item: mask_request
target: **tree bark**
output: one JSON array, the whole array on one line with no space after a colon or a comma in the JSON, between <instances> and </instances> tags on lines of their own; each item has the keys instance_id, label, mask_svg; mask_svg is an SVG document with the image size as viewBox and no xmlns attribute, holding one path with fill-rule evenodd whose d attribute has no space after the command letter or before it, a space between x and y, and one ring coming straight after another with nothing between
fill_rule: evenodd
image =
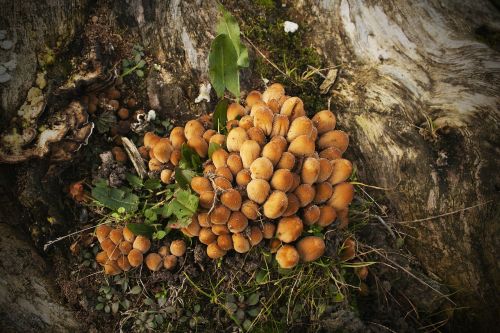
<instances>
[{"instance_id":1,"label":"tree bark","mask_svg":"<svg viewBox=\"0 0 500 333\"><path fill-rule=\"evenodd\" d=\"M339 119L339 123L351 136L351 156L364 183L391 189L384 192L394 216L393 224L408 234L406 243L429 274L458 291L454 298L458 306L472 307L465 312L470 323L481 324L484 330L493 325L497 310L499 282L497 257L498 229L495 218L499 213L497 203L500 183L495 167L498 159L500 57L497 51L477 40L473 30L481 26L499 29L499 13L487 0L441 2L432 0L420 2L341 0L335 1L304 0L291 4L295 17L289 18L311 28L310 39L330 66L342 66L332 96L332 106ZM110 17L116 17L121 27L138 34L143 45L164 69L152 72L146 80L150 107L158 111L163 117L188 119L209 109L209 104L194 104L200 84L207 81L207 57L217 18L217 3L213 1L130 1L113 2ZM13 117L37 75L37 53L46 46L67 45L82 31L89 9L86 0L63 1L25 1L18 5L3 1L0 8L9 8L11 15L2 17L0 22L11 29L15 47L10 53L0 53L2 62L12 56L17 57L17 68L12 80L0 86L2 99L0 117L4 124ZM52 303L58 302L43 294Z\"/></svg>"}]
</instances>

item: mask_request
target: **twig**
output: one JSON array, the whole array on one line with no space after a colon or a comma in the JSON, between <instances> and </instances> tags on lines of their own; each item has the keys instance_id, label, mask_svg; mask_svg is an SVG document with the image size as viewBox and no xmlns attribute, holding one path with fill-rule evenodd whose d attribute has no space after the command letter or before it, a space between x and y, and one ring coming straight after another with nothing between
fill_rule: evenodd
<instances>
[{"instance_id":1,"label":"twig","mask_svg":"<svg viewBox=\"0 0 500 333\"><path fill-rule=\"evenodd\" d=\"M97 226L93 226L68 234L64 236L59 237L51 241L47 242L44 246L44 251L46 251L50 245L65 239L88 230L96 228L96 227L101 225L110 223L113 221L108 221L97 225Z\"/></svg>"},{"instance_id":2,"label":"twig","mask_svg":"<svg viewBox=\"0 0 500 333\"><path fill-rule=\"evenodd\" d=\"M371 215L373 216L383 224L389 232L391 236L395 239L397 238L396 236L389 225L388 225L382 217L378 215Z\"/></svg>"},{"instance_id":3,"label":"twig","mask_svg":"<svg viewBox=\"0 0 500 333\"><path fill-rule=\"evenodd\" d=\"M475 208L485 205L493 201L491 200L471 206L461 209L446 213L425 218L420 219L403 221L395 222L400 224L415 223L422 222L452 215L469 210Z\"/></svg>"}]
</instances>

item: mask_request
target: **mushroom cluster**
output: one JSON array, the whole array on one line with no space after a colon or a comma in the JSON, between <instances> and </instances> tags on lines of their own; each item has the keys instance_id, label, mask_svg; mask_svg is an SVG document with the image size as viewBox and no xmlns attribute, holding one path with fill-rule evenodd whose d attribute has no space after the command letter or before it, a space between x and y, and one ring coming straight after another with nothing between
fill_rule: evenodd
<instances>
[{"instance_id":1,"label":"mushroom cluster","mask_svg":"<svg viewBox=\"0 0 500 333\"><path fill-rule=\"evenodd\" d=\"M137 267L145 263L149 270L153 271L157 271L163 268L171 270L177 265L178 257L183 256L186 251L186 243L182 240L175 240L170 243L170 247L165 245L160 247L157 252L148 252L151 247L151 241L146 237L141 235L137 236L128 228L124 227L113 228L107 225L98 225L95 230L96 236L103 251L96 253L96 261L104 267L105 274L111 275L115 275L119 274L123 271L128 271L132 268Z\"/></svg>"},{"instance_id":2,"label":"mushroom cluster","mask_svg":"<svg viewBox=\"0 0 500 333\"><path fill-rule=\"evenodd\" d=\"M204 116L187 122L185 127L175 127L168 138L162 138L152 133L145 133L143 147L138 148L144 158L149 158L149 170L160 173L161 180L166 183L171 182L174 168L180 161L182 144L186 144L202 158L207 158L210 143L216 143L220 146L204 164L203 176L193 177L190 188L199 195L201 210L193 217L190 225L182 230L188 237L198 237L200 242L207 245L207 255L216 260L231 250L244 254L265 239L269 240L271 249L282 268L292 268L300 261L311 262L322 256L325 250L324 240L316 236L301 237L305 228L314 225L322 228L329 227L338 217L341 228L347 225L347 212L354 195L354 188L347 180L352 172L352 163L341 157L348 147L349 137L344 131L336 130L336 116L328 110L319 111L311 119L307 117L302 99L286 96L283 85L274 83L262 93L254 90L247 95L245 107L237 103L229 104L227 111L227 136L212 130L212 116Z\"/></svg>"}]
</instances>

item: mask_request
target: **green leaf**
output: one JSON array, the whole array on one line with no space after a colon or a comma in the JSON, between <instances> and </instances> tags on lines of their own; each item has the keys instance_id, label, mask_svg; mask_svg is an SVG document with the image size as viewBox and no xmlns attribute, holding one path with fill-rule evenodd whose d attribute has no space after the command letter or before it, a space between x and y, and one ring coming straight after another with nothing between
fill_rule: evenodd
<instances>
[{"instance_id":1,"label":"green leaf","mask_svg":"<svg viewBox=\"0 0 500 333\"><path fill-rule=\"evenodd\" d=\"M155 231L154 227L151 226L146 224L130 223L128 225L127 223L127 228L131 231L136 235L142 235L146 236L151 237L154 231Z\"/></svg>"},{"instance_id":2,"label":"green leaf","mask_svg":"<svg viewBox=\"0 0 500 333\"><path fill-rule=\"evenodd\" d=\"M177 167L175 170L175 179L181 188L189 188L192 178L196 176L198 174L192 170L180 169L182 168Z\"/></svg>"},{"instance_id":3,"label":"green leaf","mask_svg":"<svg viewBox=\"0 0 500 333\"><path fill-rule=\"evenodd\" d=\"M247 305L253 306L257 304L259 301L260 296L259 293L253 293L255 294L251 294L247 300Z\"/></svg>"},{"instance_id":4,"label":"green leaf","mask_svg":"<svg viewBox=\"0 0 500 333\"><path fill-rule=\"evenodd\" d=\"M144 67L146 63L144 60L141 60L137 63L136 68L140 68L139 69Z\"/></svg>"},{"instance_id":5,"label":"green leaf","mask_svg":"<svg viewBox=\"0 0 500 333\"><path fill-rule=\"evenodd\" d=\"M256 307L254 308L253 308L247 311L248 314L253 317L257 317L257 316L260 312L260 308Z\"/></svg>"},{"instance_id":6,"label":"green leaf","mask_svg":"<svg viewBox=\"0 0 500 333\"><path fill-rule=\"evenodd\" d=\"M156 231L153 235L153 239L161 240L162 239L167 235L166 231L162 230L158 230L160 231Z\"/></svg>"},{"instance_id":7,"label":"green leaf","mask_svg":"<svg viewBox=\"0 0 500 333\"><path fill-rule=\"evenodd\" d=\"M200 156L198 155L194 149L190 148L187 144L183 144L181 147L181 160L179 164L184 169L201 170L202 163L201 160Z\"/></svg>"},{"instance_id":8,"label":"green leaf","mask_svg":"<svg viewBox=\"0 0 500 333\"><path fill-rule=\"evenodd\" d=\"M238 98L240 94L239 71L237 63L238 59L238 54L229 36L225 34L219 34L212 42L209 57L209 76L213 86L219 98L223 97L225 88Z\"/></svg>"},{"instance_id":9,"label":"green leaf","mask_svg":"<svg viewBox=\"0 0 500 333\"><path fill-rule=\"evenodd\" d=\"M227 117L227 109L229 104L229 100L225 99L220 100L216 106L213 116L213 124L214 128L213 129L220 133L224 132L226 131Z\"/></svg>"},{"instance_id":10,"label":"green leaf","mask_svg":"<svg viewBox=\"0 0 500 333\"><path fill-rule=\"evenodd\" d=\"M141 293L142 291L142 287L138 285L134 286L129 292L131 294L136 295Z\"/></svg>"},{"instance_id":11,"label":"green leaf","mask_svg":"<svg viewBox=\"0 0 500 333\"><path fill-rule=\"evenodd\" d=\"M144 72L143 71L138 69L138 70L135 71L136 75L141 78L144 76Z\"/></svg>"},{"instance_id":12,"label":"green leaf","mask_svg":"<svg viewBox=\"0 0 500 333\"><path fill-rule=\"evenodd\" d=\"M147 189L152 191L161 188L161 183L159 179L153 178L149 178L151 179L147 179L144 183L144 187Z\"/></svg>"},{"instance_id":13,"label":"green leaf","mask_svg":"<svg viewBox=\"0 0 500 333\"><path fill-rule=\"evenodd\" d=\"M106 181L98 181L93 189L92 187L92 197L106 207L113 210L117 210L122 207L128 212L135 212L138 208L139 201L139 197L132 193L130 189L122 187L123 188L114 188L107 186Z\"/></svg>"},{"instance_id":14,"label":"green leaf","mask_svg":"<svg viewBox=\"0 0 500 333\"><path fill-rule=\"evenodd\" d=\"M102 303L98 303L95 308L95 309L100 311L101 310L104 308L104 304Z\"/></svg>"},{"instance_id":15,"label":"green leaf","mask_svg":"<svg viewBox=\"0 0 500 333\"><path fill-rule=\"evenodd\" d=\"M244 68L249 67L249 61L248 50L246 46L241 43L240 44L240 51L237 62L238 66Z\"/></svg>"},{"instance_id":16,"label":"green leaf","mask_svg":"<svg viewBox=\"0 0 500 333\"><path fill-rule=\"evenodd\" d=\"M221 5L219 8L223 16L220 18L216 28L217 34L223 34L228 36L239 55L240 37L240 29L238 24L235 18Z\"/></svg>"},{"instance_id":17,"label":"green leaf","mask_svg":"<svg viewBox=\"0 0 500 333\"><path fill-rule=\"evenodd\" d=\"M212 154L217 150L221 148L221 146L217 143L213 142L211 143L210 143L208 151L208 155L210 159L212 158Z\"/></svg>"},{"instance_id":18,"label":"green leaf","mask_svg":"<svg viewBox=\"0 0 500 333\"><path fill-rule=\"evenodd\" d=\"M248 319L246 319L243 323L242 325L245 330L245 331L249 331L252 326L252 321L251 321Z\"/></svg>"},{"instance_id":19,"label":"green leaf","mask_svg":"<svg viewBox=\"0 0 500 333\"><path fill-rule=\"evenodd\" d=\"M141 178L133 174L129 173L127 173L126 176L126 178L129 184L135 189L139 189L143 186L143 182Z\"/></svg>"},{"instance_id":20,"label":"green leaf","mask_svg":"<svg viewBox=\"0 0 500 333\"><path fill-rule=\"evenodd\" d=\"M256 280L257 284L264 284L268 282L269 282L269 274L268 272L264 270L260 270L256 275Z\"/></svg>"}]
</instances>

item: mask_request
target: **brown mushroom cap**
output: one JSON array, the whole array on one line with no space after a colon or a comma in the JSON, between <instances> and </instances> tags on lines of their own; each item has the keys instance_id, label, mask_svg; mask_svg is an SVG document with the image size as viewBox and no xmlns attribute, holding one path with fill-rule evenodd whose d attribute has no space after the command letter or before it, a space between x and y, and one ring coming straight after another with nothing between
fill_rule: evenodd
<instances>
[{"instance_id":1,"label":"brown mushroom cap","mask_svg":"<svg viewBox=\"0 0 500 333\"><path fill-rule=\"evenodd\" d=\"M198 236L201 228L200 224L198 222L197 215L193 215L191 219L191 223L185 228L184 229L192 236L190 237Z\"/></svg>"},{"instance_id":2,"label":"brown mushroom cap","mask_svg":"<svg viewBox=\"0 0 500 333\"><path fill-rule=\"evenodd\" d=\"M259 146L259 147L264 145L266 141L266 136L264 132L261 128L257 127L249 127L251 128L247 129L247 134L250 140L252 140L256 142Z\"/></svg>"},{"instance_id":3,"label":"brown mushroom cap","mask_svg":"<svg viewBox=\"0 0 500 333\"><path fill-rule=\"evenodd\" d=\"M107 238L109 234L112 229L110 226L106 225L98 225L95 230L96 236L98 240L100 243L105 239Z\"/></svg>"},{"instance_id":4,"label":"brown mushroom cap","mask_svg":"<svg viewBox=\"0 0 500 333\"><path fill-rule=\"evenodd\" d=\"M319 149L325 149L330 147L334 147L338 149L341 153L345 152L347 148L349 143L349 139L348 135L344 131L338 130L333 130L322 134L318 140L318 145Z\"/></svg>"},{"instance_id":5,"label":"brown mushroom cap","mask_svg":"<svg viewBox=\"0 0 500 333\"><path fill-rule=\"evenodd\" d=\"M115 260L107 262L104 266L104 270L105 274L110 275L116 275L121 273L122 271L117 264Z\"/></svg>"},{"instance_id":6,"label":"brown mushroom cap","mask_svg":"<svg viewBox=\"0 0 500 333\"><path fill-rule=\"evenodd\" d=\"M301 239L296 245L300 258L304 262L311 262L319 258L324 254L326 246L324 241L322 238L315 236L308 236Z\"/></svg>"},{"instance_id":7,"label":"brown mushroom cap","mask_svg":"<svg viewBox=\"0 0 500 333\"><path fill-rule=\"evenodd\" d=\"M169 169L165 169L161 171L160 175L160 179L164 184L168 184L172 180L173 172L173 171Z\"/></svg>"},{"instance_id":8,"label":"brown mushroom cap","mask_svg":"<svg viewBox=\"0 0 500 333\"><path fill-rule=\"evenodd\" d=\"M252 112L254 123L254 127L255 127L261 128L265 135L270 135L272 131L273 123L273 118L274 114L270 108L266 107L261 107L254 110L252 107Z\"/></svg>"},{"instance_id":9,"label":"brown mushroom cap","mask_svg":"<svg viewBox=\"0 0 500 333\"><path fill-rule=\"evenodd\" d=\"M207 254L209 258L213 259L217 259L223 257L226 253L226 251L222 249L218 246L217 242L213 242L207 246Z\"/></svg>"},{"instance_id":10,"label":"brown mushroom cap","mask_svg":"<svg viewBox=\"0 0 500 333\"><path fill-rule=\"evenodd\" d=\"M289 130L289 126L290 122L288 116L281 114L275 114L274 116L273 123L273 127L271 133L271 137L277 136L281 136L285 137L287 134Z\"/></svg>"},{"instance_id":11,"label":"brown mushroom cap","mask_svg":"<svg viewBox=\"0 0 500 333\"><path fill-rule=\"evenodd\" d=\"M143 261L143 253L140 251L136 249L132 249L127 256L127 258L129 262L132 267L137 267L141 265Z\"/></svg>"},{"instance_id":12,"label":"brown mushroom cap","mask_svg":"<svg viewBox=\"0 0 500 333\"><path fill-rule=\"evenodd\" d=\"M242 186L247 186L250 182L252 179L250 170L246 169L241 169L236 176L236 181L237 185Z\"/></svg>"},{"instance_id":13,"label":"brown mushroom cap","mask_svg":"<svg viewBox=\"0 0 500 333\"><path fill-rule=\"evenodd\" d=\"M226 162L229 169L230 169L234 176L236 176L243 168L243 164L240 156L236 153L233 153L229 155Z\"/></svg>"},{"instance_id":14,"label":"brown mushroom cap","mask_svg":"<svg viewBox=\"0 0 500 333\"><path fill-rule=\"evenodd\" d=\"M106 252L107 251L101 251L96 254L96 261L102 266L106 264L109 260L108 256Z\"/></svg>"},{"instance_id":15,"label":"brown mushroom cap","mask_svg":"<svg viewBox=\"0 0 500 333\"><path fill-rule=\"evenodd\" d=\"M269 195L270 187L269 183L266 180L262 179L253 179L247 186L247 194L249 199L259 204L263 204Z\"/></svg>"},{"instance_id":16,"label":"brown mushroom cap","mask_svg":"<svg viewBox=\"0 0 500 333\"><path fill-rule=\"evenodd\" d=\"M233 175L229 168L225 166L220 167L216 168L216 172L215 172L217 176L226 178L229 182L232 182L233 180Z\"/></svg>"},{"instance_id":17,"label":"brown mushroom cap","mask_svg":"<svg viewBox=\"0 0 500 333\"><path fill-rule=\"evenodd\" d=\"M251 164L260 156L261 148L259 144L256 141L252 140L246 140L242 145L240 148L240 157L244 168L250 168Z\"/></svg>"},{"instance_id":18,"label":"brown mushroom cap","mask_svg":"<svg viewBox=\"0 0 500 333\"><path fill-rule=\"evenodd\" d=\"M323 203L329 200L330 199L333 192L333 188L331 184L327 182L323 182L315 185L315 194L314 203L319 204Z\"/></svg>"},{"instance_id":19,"label":"brown mushroom cap","mask_svg":"<svg viewBox=\"0 0 500 333\"><path fill-rule=\"evenodd\" d=\"M323 134L334 129L336 125L336 118L334 114L330 111L328 110L324 110L318 112L313 116L312 121L316 128L317 128L318 132L319 135Z\"/></svg>"},{"instance_id":20,"label":"brown mushroom cap","mask_svg":"<svg viewBox=\"0 0 500 333\"><path fill-rule=\"evenodd\" d=\"M211 227L211 222L210 224L208 212L199 212L197 216L198 222L201 227Z\"/></svg>"},{"instance_id":21,"label":"brown mushroom cap","mask_svg":"<svg viewBox=\"0 0 500 333\"><path fill-rule=\"evenodd\" d=\"M276 253L281 246L282 246L282 242L278 239L276 238L272 238L274 239L271 239L269 244L270 248L270 252L272 253Z\"/></svg>"},{"instance_id":22,"label":"brown mushroom cap","mask_svg":"<svg viewBox=\"0 0 500 333\"><path fill-rule=\"evenodd\" d=\"M250 170L252 179L257 179L270 180L273 174L273 165L271 161L267 158L265 157L259 157L253 161L250 167Z\"/></svg>"},{"instance_id":23,"label":"brown mushroom cap","mask_svg":"<svg viewBox=\"0 0 500 333\"><path fill-rule=\"evenodd\" d=\"M296 214L300 207L300 202L298 198L295 194L291 193L287 193L287 197L288 203L287 208L283 214L284 217L292 216L292 215Z\"/></svg>"},{"instance_id":24,"label":"brown mushroom cap","mask_svg":"<svg viewBox=\"0 0 500 333\"><path fill-rule=\"evenodd\" d=\"M215 130L211 129L204 131L202 138L208 143L210 142L211 137L217 134L217 132Z\"/></svg>"},{"instance_id":25,"label":"brown mushroom cap","mask_svg":"<svg viewBox=\"0 0 500 333\"><path fill-rule=\"evenodd\" d=\"M265 145L263 149L262 150L262 156L266 158L271 162L273 166L277 165L281 158L283 153L284 149L282 149L282 144L278 141L274 140L276 141L271 141Z\"/></svg>"},{"instance_id":26,"label":"brown mushroom cap","mask_svg":"<svg viewBox=\"0 0 500 333\"><path fill-rule=\"evenodd\" d=\"M245 111L244 107L237 103L232 103L228 106L227 111L227 120L231 120L244 116L246 112Z\"/></svg>"},{"instance_id":27,"label":"brown mushroom cap","mask_svg":"<svg viewBox=\"0 0 500 333\"><path fill-rule=\"evenodd\" d=\"M286 169L291 170L294 168L295 164L295 157L292 153L288 152L283 152L281 158L276 167L278 169Z\"/></svg>"},{"instance_id":28,"label":"brown mushroom cap","mask_svg":"<svg viewBox=\"0 0 500 333\"><path fill-rule=\"evenodd\" d=\"M170 246L170 250L171 254L176 255L174 256L180 257L184 255L186 251L186 244L184 240L180 239L180 240L173 240Z\"/></svg>"},{"instance_id":29,"label":"brown mushroom cap","mask_svg":"<svg viewBox=\"0 0 500 333\"><path fill-rule=\"evenodd\" d=\"M227 137L226 144L227 147L229 152L239 152L242 145L247 139L248 141L248 136L245 129L244 129L240 127L237 127L232 129L229 133Z\"/></svg>"},{"instance_id":30,"label":"brown mushroom cap","mask_svg":"<svg viewBox=\"0 0 500 333\"><path fill-rule=\"evenodd\" d=\"M338 149L334 147L330 147L323 150L319 153L319 157L322 158L329 159L327 160L332 160L343 157L342 156L342 152Z\"/></svg>"},{"instance_id":31,"label":"brown mushroom cap","mask_svg":"<svg viewBox=\"0 0 500 333\"><path fill-rule=\"evenodd\" d=\"M253 117L249 115L245 115L240 119L238 123L239 127L243 128L243 129L247 130L253 127Z\"/></svg>"},{"instance_id":32,"label":"brown mushroom cap","mask_svg":"<svg viewBox=\"0 0 500 333\"><path fill-rule=\"evenodd\" d=\"M298 264L299 260L299 254L297 250L294 246L290 245L284 245L278 249L276 253L276 259L280 267L284 269L289 269L294 267Z\"/></svg>"},{"instance_id":33,"label":"brown mushroom cap","mask_svg":"<svg viewBox=\"0 0 500 333\"><path fill-rule=\"evenodd\" d=\"M261 96L262 101L266 103L271 100L276 100L280 101L281 97L285 95L285 91L284 86L278 83L273 83L269 87L268 86L264 92ZM256 96L254 96L253 99L256 100Z\"/></svg>"},{"instance_id":34,"label":"brown mushroom cap","mask_svg":"<svg viewBox=\"0 0 500 333\"><path fill-rule=\"evenodd\" d=\"M200 136L193 136L187 141L187 145L191 148L195 150L198 155L203 158L207 157L208 153L208 143Z\"/></svg>"},{"instance_id":35,"label":"brown mushroom cap","mask_svg":"<svg viewBox=\"0 0 500 333\"><path fill-rule=\"evenodd\" d=\"M227 225L212 225L211 228L212 232L217 236L225 234L229 234L230 232Z\"/></svg>"},{"instance_id":36,"label":"brown mushroom cap","mask_svg":"<svg viewBox=\"0 0 500 333\"><path fill-rule=\"evenodd\" d=\"M266 239L271 239L274 237L276 229L276 226L272 223L264 223L262 227L263 237Z\"/></svg>"},{"instance_id":37,"label":"brown mushroom cap","mask_svg":"<svg viewBox=\"0 0 500 333\"><path fill-rule=\"evenodd\" d=\"M248 219L252 220L256 220L258 216L259 212L259 205L254 202L250 200L246 200L242 205L241 207L241 211Z\"/></svg>"},{"instance_id":38,"label":"brown mushroom cap","mask_svg":"<svg viewBox=\"0 0 500 333\"><path fill-rule=\"evenodd\" d=\"M177 264L178 260L178 258L174 255L168 255L163 258L163 267L168 270L170 270L174 269Z\"/></svg>"},{"instance_id":39,"label":"brown mushroom cap","mask_svg":"<svg viewBox=\"0 0 500 333\"><path fill-rule=\"evenodd\" d=\"M158 271L163 265L163 260L161 256L157 253L150 253L146 256L145 261L146 265L150 271Z\"/></svg>"},{"instance_id":40,"label":"brown mushroom cap","mask_svg":"<svg viewBox=\"0 0 500 333\"><path fill-rule=\"evenodd\" d=\"M304 160L301 171L301 179L303 183L309 184L313 184L317 181L320 171L320 163L318 159L311 157L309 157Z\"/></svg>"},{"instance_id":41,"label":"brown mushroom cap","mask_svg":"<svg viewBox=\"0 0 500 333\"><path fill-rule=\"evenodd\" d=\"M222 204L229 208L229 209L233 211L239 211L242 203L242 199L241 195L239 191L233 189L229 189L222 193L220 197Z\"/></svg>"},{"instance_id":42,"label":"brown mushroom cap","mask_svg":"<svg viewBox=\"0 0 500 333\"><path fill-rule=\"evenodd\" d=\"M343 159L336 159L331 161L332 168L332 172L331 175L328 180L332 185L335 185L345 181L351 176L352 172L353 169L352 164L349 160Z\"/></svg>"},{"instance_id":43,"label":"brown mushroom cap","mask_svg":"<svg viewBox=\"0 0 500 333\"><path fill-rule=\"evenodd\" d=\"M204 177L201 177L197 176L192 178L191 183L191 187L196 193L200 194L207 191L213 191L213 189L210 180Z\"/></svg>"},{"instance_id":44,"label":"brown mushroom cap","mask_svg":"<svg viewBox=\"0 0 500 333\"><path fill-rule=\"evenodd\" d=\"M130 270L131 266L126 255L123 255L119 258L118 258L116 262L119 268L123 271L125 271L125 272Z\"/></svg>"},{"instance_id":45,"label":"brown mushroom cap","mask_svg":"<svg viewBox=\"0 0 500 333\"><path fill-rule=\"evenodd\" d=\"M291 142L296 138L301 135L306 135L311 136L313 129L313 122L306 116L300 116L302 117L298 117L291 122L289 130L286 137L288 142Z\"/></svg>"},{"instance_id":46,"label":"brown mushroom cap","mask_svg":"<svg viewBox=\"0 0 500 333\"><path fill-rule=\"evenodd\" d=\"M270 142L275 142L279 144L280 146L280 150L283 152L287 149L288 145L288 143L284 136L275 136L271 138Z\"/></svg>"},{"instance_id":47,"label":"brown mushroom cap","mask_svg":"<svg viewBox=\"0 0 500 333\"><path fill-rule=\"evenodd\" d=\"M123 148L119 147L113 147L111 151L116 162L124 162L127 160L127 156Z\"/></svg>"},{"instance_id":48,"label":"brown mushroom cap","mask_svg":"<svg viewBox=\"0 0 500 333\"><path fill-rule=\"evenodd\" d=\"M281 218L278 224L276 233L278 240L279 238L282 242L289 243L295 241L301 234L303 230L303 222L299 217L295 216L290 216L292 217L287 217Z\"/></svg>"},{"instance_id":49,"label":"brown mushroom cap","mask_svg":"<svg viewBox=\"0 0 500 333\"><path fill-rule=\"evenodd\" d=\"M102 249L106 252L108 256L111 260L117 260L121 253L119 250L118 245L115 244L110 238L106 238L101 244Z\"/></svg>"},{"instance_id":50,"label":"brown mushroom cap","mask_svg":"<svg viewBox=\"0 0 500 333\"><path fill-rule=\"evenodd\" d=\"M301 135L294 139L290 144L287 150L296 156L310 156L314 154L315 150L315 143L313 139L309 136L307 135Z\"/></svg>"},{"instance_id":51,"label":"brown mushroom cap","mask_svg":"<svg viewBox=\"0 0 500 333\"><path fill-rule=\"evenodd\" d=\"M260 92L255 90L250 92L249 92L245 100L247 105L247 106L251 108L256 102L261 100L262 98L262 96Z\"/></svg>"},{"instance_id":52,"label":"brown mushroom cap","mask_svg":"<svg viewBox=\"0 0 500 333\"><path fill-rule=\"evenodd\" d=\"M329 159L323 158L319 158L318 160L320 164L320 170L317 181L319 183L325 182L331 175L333 167L332 168L332 164Z\"/></svg>"},{"instance_id":53,"label":"brown mushroom cap","mask_svg":"<svg viewBox=\"0 0 500 333\"><path fill-rule=\"evenodd\" d=\"M212 229L210 228L203 228L200 230L199 237L199 241L204 244L207 245L214 242L217 238L217 235L213 233Z\"/></svg>"},{"instance_id":54,"label":"brown mushroom cap","mask_svg":"<svg viewBox=\"0 0 500 333\"><path fill-rule=\"evenodd\" d=\"M246 229L248 225L248 220L246 216L242 213L238 211L233 211L235 212L232 212L227 224L228 229L233 233L239 233Z\"/></svg>"},{"instance_id":55,"label":"brown mushroom cap","mask_svg":"<svg viewBox=\"0 0 500 333\"><path fill-rule=\"evenodd\" d=\"M173 150L173 148L168 138L161 138L155 145L153 149L153 153L156 159L161 163L166 163L170 161L170 157Z\"/></svg>"},{"instance_id":56,"label":"brown mushroom cap","mask_svg":"<svg viewBox=\"0 0 500 333\"><path fill-rule=\"evenodd\" d=\"M132 243L124 240L119 244L119 249L121 253L126 255L131 251L133 247L132 248Z\"/></svg>"},{"instance_id":57,"label":"brown mushroom cap","mask_svg":"<svg viewBox=\"0 0 500 333\"><path fill-rule=\"evenodd\" d=\"M320 215L320 208L316 205L307 205L303 210L303 220L304 224L308 225L312 225L316 223L319 219Z\"/></svg>"},{"instance_id":58,"label":"brown mushroom cap","mask_svg":"<svg viewBox=\"0 0 500 333\"><path fill-rule=\"evenodd\" d=\"M165 256L170 255L170 251L168 246L161 246L158 251L158 254L163 257L167 257Z\"/></svg>"},{"instance_id":59,"label":"brown mushroom cap","mask_svg":"<svg viewBox=\"0 0 500 333\"><path fill-rule=\"evenodd\" d=\"M174 127L171 132L169 137L173 148L178 149L182 148L182 144L186 143L187 140L184 134L184 127Z\"/></svg>"},{"instance_id":60,"label":"brown mushroom cap","mask_svg":"<svg viewBox=\"0 0 500 333\"><path fill-rule=\"evenodd\" d=\"M151 247L151 243L149 239L147 237L140 235L136 237L133 243L133 248L138 250L142 252L142 253L146 253L150 248Z\"/></svg>"},{"instance_id":61,"label":"brown mushroom cap","mask_svg":"<svg viewBox=\"0 0 500 333\"><path fill-rule=\"evenodd\" d=\"M320 206L320 215L319 219L317 223L318 226L323 227L329 226L331 224L336 220L337 216L337 214L334 208L330 206L326 205L322 206Z\"/></svg>"},{"instance_id":62,"label":"brown mushroom cap","mask_svg":"<svg viewBox=\"0 0 500 333\"><path fill-rule=\"evenodd\" d=\"M209 215L210 223L213 224L226 224L231 214L231 210L227 207L224 205L218 204L212 211Z\"/></svg>"},{"instance_id":63,"label":"brown mushroom cap","mask_svg":"<svg viewBox=\"0 0 500 333\"><path fill-rule=\"evenodd\" d=\"M206 191L201 193L200 192L199 202L200 206L207 209L211 208L215 199L215 192L211 191Z\"/></svg>"},{"instance_id":64,"label":"brown mushroom cap","mask_svg":"<svg viewBox=\"0 0 500 333\"><path fill-rule=\"evenodd\" d=\"M271 193L266 201L263 206L263 213L267 218L271 219L275 219L282 216L282 215L286 210L288 205L288 201L287 196L283 191L276 190Z\"/></svg>"},{"instance_id":65,"label":"brown mushroom cap","mask_svg":"<svg viewBox=\"0 0 500 333\"><path fill-rule=\"evenodd\" d=\"M175 166L177 166L182 158L180 149L174 148L174 149L171 154L170 159L170 163L171 163Z\"/></svg>"},{"instance_id":66,"label":"brown mushroom cap","mask_svg":"<svg viewBox=\"0 0 500 333\"><path fill-rule=\"evenodd\" d=\"M205 129L203 125L200 121L196 120L191 120L186 123L184 130L184 135L188 142L191 138L196 137L200 137L200 139L205 131Z\"/></svg>"},{"instance_id":67,"label":"brown mushroom cap","mask_svg":"<svg viewBox=\"0 0 500 333\"><path fill-rule=\"evenodd\" d=\"M211 157L213 163L216 168L223 167L225 167L227 164L227 160L229 156L229 153L223 149L221 148L220 148L213 152L213 153Z\"/></svg>"},{"instance_id":68,"label":"brown mushroom cap","mask_svg":"<svg viewBox=\"0 0 500 333\"><path fill-rule=\"evenodd\" d=\"M289 169L279 169L275 171L273 175L270 183L272 188L279 191L288 192L291 188L293 184L293 176Z\"/></svg>"},{"instance_id":69,"label":"brown mushroom cap","mask_svg":"<svg viewBox=\"0 0 500 333\"><path fill-rule=\"evenodd\" d=\"M356 253L356 242L351 238L347 238L344 242L342 246L339 255L340 253L340 258L342 261L346 261L351 259L355 257Z\"/></svg>"},{"instance_id":70,"label":"brown mushroom cap","mask_svg":"<svg viewBox=\"0 0 500 333\"><path fill-rule=\"evenodd\" d=\"M291 97L284 101L280 111L280 113L289 116L290 120L291 121L292 121L297 118L305 115L304 105L302 100L300 98L296 97Z\"/></svg>"},{"instance_id":71,"label":"brown mushroom cap","mask_svg":"<svg viewBox=\"0 0 500 333\"><path fill-rule=\"evenodd\" d=\"M152 132L146 132L143 139L144 146L149 149L153 149L153 148L156 144L161 138Z\"/></svg>"},{"instance_id":72,"label":"brown mushroom cap","mask_svg":"<svg viewBox=\"0 0 500 333\"><path fill-rule=\"evenodd\" d=\"M261 230L258 226L252 226L248 235L250 244L252 246L257 246L263 239L263 234Z\"/></svg>"},{"instance_id":73,"label":"brown mushroom cap","mask_svg":"<svg viewBox=\"0 0 500 333\"><path fill-rule=\"evenodd\" d=\"M162 169L163 165L160 161L155 158L151 158L148 163L149 170L152 171L159 171ZM151 151L152 153L152 150Z\"/></svg>"},{"instance_id":74,"label":"brown mushroom cap","mask_svg":"<svg viewBox=\"0 0 500 333\"><path fill-rule=\"evenodd\" d=\"M219 191L220 190L227 190L232 188L232 184L231 183L227 178L218 176L214 179L215 189Z\"/></svg>"},{"instance_id":75,"label":"brown mushroom cap","mask_svg":"<svg viewBox=\"0 0 500 333\"><path fill-rule=\"evenodd\" d=\"M222 234L224 235L219 235L217 238L217 244L221 250L228 251L232 249L233 249L233 247L232 236L229 234Z\"/></svg>"},{"instance_id":76,"label":"brown mushroom cap","mask_svg":"<svg viewBox=\"0 0 500 333\"><path fill-rule=\"evenodd\" d=\"M348 183L341 183L334 186L332 195L329 201L328 200L328 205L332 206L335 210L339 211L344 209L350 204L353 199L354 195L354 188L352 184Z\"/></svg>"},{"instance_id":77,"label":"brown mushroom cap","mask_svg":"<svg viewBox=\"0 0 500 333\"><path fill-rule=\"evenodd\" d=\"M304 207L311 203L315 197L315 190L313 186L309 184L301 184L295 189L294 193L297 197L298 198L300 203L300 207Z\"/></svg>"},{"instance_id":78,"label":"brown mushroom cap","mask_svg":"<svg viewBox=\"0 0 500 333\"><path fill-rule=\"evenodd\" d=\"M248 240L244 235L240 233L237 233L232 235L233 245L235 251L239 253L245 253L249 251L250 249L250 244Z\"/></svg>"},{"instance_id":79,"label":"brown mushroom cap","mask_svg":"<svg viewBox=\"0 0 500 333\"><path fill-rule=\"evenodd\" d=\"M220 145L221 146L223 146L226 139L225 135L221 134L215 134L210 138L209 143L216 143Z\"/></svg>"}]
</instances>

